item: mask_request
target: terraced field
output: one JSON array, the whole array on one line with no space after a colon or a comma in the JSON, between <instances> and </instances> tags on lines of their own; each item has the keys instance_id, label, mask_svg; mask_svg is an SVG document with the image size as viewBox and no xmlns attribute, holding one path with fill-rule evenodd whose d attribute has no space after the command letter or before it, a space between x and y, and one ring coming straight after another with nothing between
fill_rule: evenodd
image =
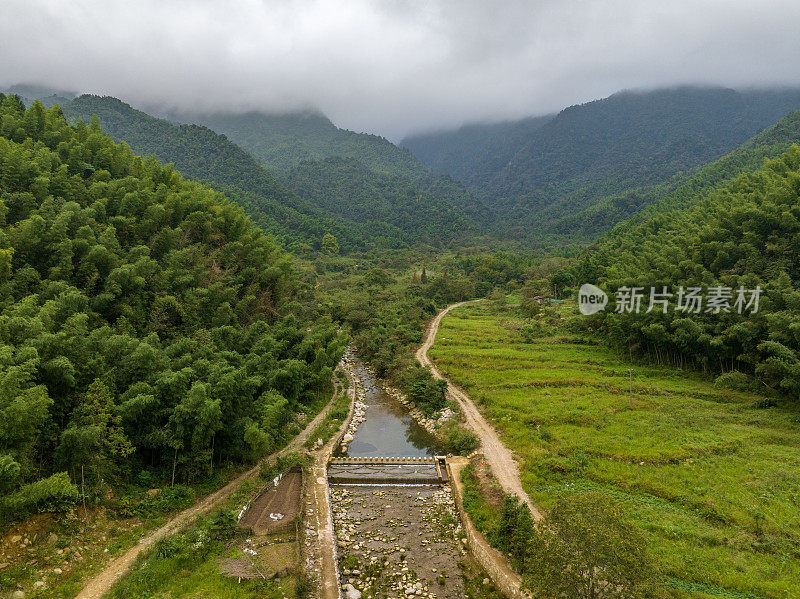
<instances>
[{"instance_id":1,"label":"terraced field","mask_svg":"<svg viewBox=\"0 0 800 599\"><path fill-rule=\"evenodd\" d=\"M549 309L541 327L543 335L526 344L521 333L525 321L512 303L505 308L480 303L460 307L444 318L430 356L442 373L462 387L497 428L504 443L520 458L522 482L534 503L547 509L559 494L598 488L622 502L627 518L645 532L652 553L663 568L665 593L677 597L800 597L800 408L755 394L716 388L712 381L696 373L627 362L596 340L569 331L565 324L574 309L568 305ZM633 368L631 404L629 394L629 368Z\"/></svg>"}]
</instances>

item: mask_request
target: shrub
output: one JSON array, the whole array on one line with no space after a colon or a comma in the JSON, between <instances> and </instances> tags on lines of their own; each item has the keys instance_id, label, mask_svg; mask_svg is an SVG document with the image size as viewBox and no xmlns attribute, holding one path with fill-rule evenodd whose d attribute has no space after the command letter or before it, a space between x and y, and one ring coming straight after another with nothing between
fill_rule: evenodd
<instances>
[{"instance_id":1,"label":"shrub","mask_svg":"<svg viewBox=\"0 0 800 599\"><path fill-rule=\"evenodd\" d=\"M547 335L549 332L543 324L538 322L522 325L521 332L523 342L528 343L533 343L537 339Z\"/></svg>"},{"instance_id":2,"label":"shrub","mask_svg":"<svg viewBox=\"0 0 800 599\"><path fill-rule=\"evenodd\" d=\"M448 426L445 434L444 443L447 451L456 455L467 455L476 450L479 445L479 438L474 434L455 424Z\"/></svg>"},{"instance_id":3,"label":"shrub","mask_svg":"<svg viewBox=\"0 0 800 599\"><path fill-rule=\"evenodd\" d=\"M746 391L752 387L752 381L751 377L744 373L737 371L730 372L724 373L715 378L714 385L715 387L721 389L728 389L740 391Z\"/></svg>"},{"instance_id":4,"label":"shrub","mask_svg":"<svg viewBox=\"0 0 800 599\"><path fill-rule=\"evenodd\" d=\"M447 383L442 380L435 379L428 368L420 366L413 366L406 370L401 379L401 386L408 396L428 418L434 413L443 409L446 405L446 397Z\"/></svg>"},{"instance_id":5,"label":"shrub","mask_svg":"<svg viewBox=\"0 0 800 599\"><path fill-rule=\"evenodd\" d=\"M71 482L67 472L62 472L24 486L17 491L3 498L0 504L0 515L4 521L14 518L18 518L30 513L36 513L64 511L73 506L78 502L80 495L78 488Z\"/></svg>"},{"instance_id":6,"label":"shrub","mask_svg":"<svg viewBox=\"0 0 800 599\"><path fill-rule=\"evenodd\" d=\"M530 543L534 533L533 519L529 509L526 504L520 501L516 495L505 494L500 513L491 535L491 541L494 546L510 554L514 566L519 570L524 570L530 549Z\"/></svg>"},{"instance_id":7,"label":"shrub","mask_svg":"<svg viewBox=\"0 0 800 599\"><path fill-rule=\"evenodd\" d=\"M177 484L172 487L166 487L157 490L155 494L146 493L140 496L127 496L120 499L117 509L121 516L126 517L136 516L151 517L183 509L189 506L194 501L194 492L192 488L181 484Z\"/></svg>"}]
</instances>

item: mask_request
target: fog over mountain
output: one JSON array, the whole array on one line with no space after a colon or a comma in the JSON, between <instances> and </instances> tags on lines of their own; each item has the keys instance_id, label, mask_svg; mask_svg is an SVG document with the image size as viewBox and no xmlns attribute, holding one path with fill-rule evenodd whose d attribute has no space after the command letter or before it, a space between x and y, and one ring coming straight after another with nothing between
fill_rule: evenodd
<instances>
[{"instance_id":1,"label":"fog over mountain","mask_svg":"<svg viewBox=\"0 0 800 599\"><path fill-rule=\"evenodd\" d=\"M121 97L138 106L189 111L242 110L289 111L312 108L325 112L338 126L381 134L395 140L409 133L451 127L470 121L498 121L557 111L566 106L606 96L625 88L643 89L681 84L709 84L736 87L800 84L800 4L794 0L774 0L754 6L751 0L687 0L630 2L625 0L468 2L460 1L402 2L245 0L233 4L194 0L166 3L150 0L134 3L87 1L67 4L53 0L4 0L0 28L0 85L30 83Z\"/></svg>"}]
</instances>

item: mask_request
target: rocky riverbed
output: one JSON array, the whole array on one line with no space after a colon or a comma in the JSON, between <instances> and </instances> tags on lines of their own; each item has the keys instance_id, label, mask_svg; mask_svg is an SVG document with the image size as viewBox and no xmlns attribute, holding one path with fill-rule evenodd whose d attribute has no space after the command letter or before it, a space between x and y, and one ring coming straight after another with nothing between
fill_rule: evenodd
<instances>
[{"instance_id":1,"label":"rocky riverbed","mask_svg":"<svg viewBox=\"0 0 800 599\"><path fill-rule=\"evenodd\" d=\"M351 486L331 487L331 505L338 548L340 576L344 595L347 599L359 599L393 597L422 597L452 599L464 597L464 588L459 563L466 551L460 534L461 528L449 487L421 486L397 487Z\"/></svg>"}]
</instances>

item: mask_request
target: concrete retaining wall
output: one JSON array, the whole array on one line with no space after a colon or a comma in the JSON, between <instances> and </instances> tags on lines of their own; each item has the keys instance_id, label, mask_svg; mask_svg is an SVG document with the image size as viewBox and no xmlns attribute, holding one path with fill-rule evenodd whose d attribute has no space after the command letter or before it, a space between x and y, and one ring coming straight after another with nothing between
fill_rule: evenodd
<instances>
[{"instance_id":1,"label":"concrete retaining wall","mask_svg":"<svg viewBox=\"0 0 800 599\"><path fill-rule=\"evenodd\" d=\"M464 509L462 499L461 470L470 462L465 458L450 458L446 460L448 475L468 546L473 555L490 577L494 583L506 597L517 599L531 599L531 595L522 588L522 581L520 576L512 570L505 556L490 545L486 538L474 525Z\"/></svg>"}]
</instances>

